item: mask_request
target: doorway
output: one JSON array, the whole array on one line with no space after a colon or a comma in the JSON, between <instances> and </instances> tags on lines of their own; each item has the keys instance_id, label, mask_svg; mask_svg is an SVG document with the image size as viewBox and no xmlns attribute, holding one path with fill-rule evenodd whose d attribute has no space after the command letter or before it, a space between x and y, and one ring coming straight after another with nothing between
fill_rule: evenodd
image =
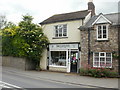
<instances>
[{"instance_id":1,"label":"doorway","mask_svg":"<svg viewBox=\"0 0 120 90\"><path fill-rule=\"evenodd\" d=\"M77 72L78 64L79 54L78 56L78 51L71 51L70 56L70 64L71 62L70 68L70 72Z\"/></svg>"}]
</instances>

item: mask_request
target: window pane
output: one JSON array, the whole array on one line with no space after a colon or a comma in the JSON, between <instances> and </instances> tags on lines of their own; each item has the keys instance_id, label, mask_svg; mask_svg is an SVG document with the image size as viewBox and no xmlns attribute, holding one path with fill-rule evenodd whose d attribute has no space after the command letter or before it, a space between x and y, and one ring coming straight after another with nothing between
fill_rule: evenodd
<instances>
[{"instance_id":1,"label":"window pane","mask_svg":"<svg viewBox=\"0 0 120 90\"><path fill-rule=\"evenodd\" d=\"M105 53L100 53L100 56L105 56Z\"/></svg>"},{"instance_id":2,"label":"window pane","mask_svg":"<svg viewBox=\"0 0 120 90\"><path fill-rule=\"evenodd\" d=\"M106 57L110 57L111 59L111 53L106 53Z\"/></svg>"},{"instance_id":3,"label":"window pane","mask_svg":"<svg viewBox=\"0 0 120 90\"><path fill-rule=\"evenodd\" d=\"M99 57L99 53L95 53L95 57Z\"/></svg>"},{"instance_id":4,"label":"window pane","mask_svg":"<svg viewBox=\"0 0 120 90\"><path fill-rule=\"evenodd\" d=\"M58 26L55 26L55 30L59 29L58 28Z\"/></svg>"},{"instance_id":5,"label":"window pane","mask_svg":"<svg viewBox=\"0 0 120 90\"><path fill-rule=\"evenodd\" d=\"M94 67L99 67L99 53L94 53Z\"/></svg>"},{"instance_id":6,"label":"window pane","mask_svg":"<svg viewBox=\"0 0 120 90\"><path fill-rule=\"evenodd\" d=\"M99 61L99 58L95 58L95 61Z\"/></svg>"},{"instance_id":7,"label":"window pane","mask_svg":"<svg viewBox=\"0 0 120 90\"><path fill-rule=\"evenodd\" d=\"M104 24L103 29L104 30L106 30L106 26Z\"/></svg>"},{"instance_id":8,"label":"window pane","mask_svg":"<svg viewBox=\"0 0 120 90\"><path fill-rule=\"evenodd\" d=\"M111 58L106 58L106 62L109 61L111 61Z\"/></svg>"},{"instance_id":9,"label":"window pane","mask_svg":"<svg viewBox=\"0 0 120 90\"><path fill-rule=\"evenodd\" d=\"M63 36L67 36L67 30L65 28L63 31Z\"/></svg>"},{"instance_id":10,"label":"window pane","mask_svg":"<svg viewBox=\"0 0 120 90\"><path fill-rule=\"evenodd\" d=\"M51 58L50 65L61 66L66 66L66 51L52 51L51 54Z\"/></svg>"},{"instance_id":11,"label":"window pane","mask_svg":"<svg viewBox=\"0 0 120 90\"><path fill-rule=\"evenodd\" d=\"M103 58L100 58L100 63L101 61L105 61L105 60L104 56Z\"/></svg>"},{"instance_id":12,"label":"window pane","mask_svg":"<svg viewBox=\"0 0 120 90\"><path fill-rule=\"evenodd\" d=\"M107 36L105 35L103 35L103 38L107 38Z\"/></svg>"},{"instance_id":13,"label":"window pane","mask_svg":"<svg viewBox=\"0 0 120 90\"><path fill-rule=\"evenodd\" d=\"M67 36L67 33L65 32L63 32L63 36Z\"/></svg>"},{"instance_id":14,"label":"window pane","mask_svg":"<svg viewBox=\"0 0 120 90\"><path fill-rule=\"evenodd\" d=\"M59 57L59 52L55 51L56 52L52 51L51 54L51 65L57 65Z\"/></svg>"},{"instance_id":15,"label":"window pane","mask_svg":"<svg viewBox=\"0 0 120 90\"><path fill-rule=\"evenodd\" d=\"M104 24L103 29L103 38L107 38L107 34L106 27Z\"/></svg>"},{"instance_id":16,"label":"window pane","mask_svg":"<svg viewBox=\"0 0 120 90\"><path fill-rule=\"evenodd\" d=\"M101 30L101 26L98 26L98 30Z\"/></svg>"},{"instance_id":17,"label":"window pane","mask_svg":"<svg viewBox=\"0 0 120 90\"><path fill-rule=\"evenodd\" d=\"M55 26L55 37L58 37L58 26Z\"/></svg>"},{"instance_id":18,"label":"window pane","mask_svg":"<svg viewBox=\"0 0 120 90\"><path fill-rule=\"evenodd\" d=\"M60 27L59 30L59 36L62 36L62 27Z\"/></svg>"},{"instance_id":19,"label":"window pane","mask_svg":"<svg viewBox=\"0 0 120 90\"><path fill-rule=\"evenodd\" d=\"M67 36L67 25L63 25L63 36Z\"/></svg>"},{"instance_id":20,"label":"window pane","mask_svg":"<svg viewBox=\"0 0 120 90\"><path fill-rule=\"evenodd\" d=\"M67 27L67 25L63 25L63 28L66 29Z\"/></svg>"},{"instance_id":21,"label":"window pane","mask_svg":"<svg viewBox=\"0 0 120 90\"><path fill-rule=\"evenodd\" d=\"M94 66L96 67L99 67L99 62L94 62Z\"/></svg>"},{"instance_id":22,"label":"window pane","mask_svg":"<svg viewBox=\"0 0 120 90\"><path fill-rule=\"evenodd\" d=\"M106 62L106 67L111 67L112 63L111 65L111 62Z\"/></svg>"},{"instance_id":23,"label":"window pane","mask_svg":"<svg viewBox=\"0 0 120 90\"><path fill-rule=\"evenodd\" d=\"M58 30L55 30L55 37L58 37Z\"/></svg>"},{"instance_id":24,"label":"window pane","mask_svg":"<svg viewBox=\"0 0 120 90\"><path fill-rule=\"evenodd\" d=\"M106 30L107 29L103 30L103 38L107 38L107 35Z\"/></svg>"},{"instance_id":25,"label":"window pane","mask_svg":"<svg viewBox=\"0 0 120 90\"><path fill-rule=\"evenodd\" d=\"M107 29L103 30L103 34L106 34L106 30Z\"/></svg>"},{"instance_id":26,"label":"window pane","mask_svg":"<svg viewBox=\"0 0 120 90\"><path fill-rule=\"evenodd\" d=\"M105 66L105 62L100 62L100 67L101 67Z\"/></svg>"}]
</instances>

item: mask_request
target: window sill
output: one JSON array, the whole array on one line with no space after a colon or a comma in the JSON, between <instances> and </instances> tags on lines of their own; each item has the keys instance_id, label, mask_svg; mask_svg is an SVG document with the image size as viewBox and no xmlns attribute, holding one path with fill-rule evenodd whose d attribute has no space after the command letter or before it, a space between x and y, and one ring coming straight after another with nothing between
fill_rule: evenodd
<instances>
[{"instance_id":1,"label":"window sill","mask_svg":"<svg viewBox=\"0 0 120 90\"><path fill-rule=\"evenodd\" d=\"M67 66L61 66L53 65L49 65L50 67L54 67L63 68L67 68Z\"/></svg>"},{"instance_id":2,"label":"window sill","mask_svg":"<svg viewBox=\"0 0 120 90\"><path fill-rule=\"evenodd\" d=\"M103 66L93 66L93 68L103 68L112 69L112 66L108 67L103 67L105 66L101 67Z\"/></svg>"},{"instance_id":3,"label":"window sill","mask_svg":"<svg viewBox=\"0 0 120 90\"><path fill-rule=\"evenodd\" d=\"M111 40L95 40L95 42L109 42Z\"/></svg>"},{"instance_id":4,"label":"window sill","mask_svg":"<svg viewBox=\"0 0 120 90\"><path fill-rule=\"evenodd\" d=\"M69 37L54 37L51 39L62 39L67 38Z\"/></svg>"}]
</instances>

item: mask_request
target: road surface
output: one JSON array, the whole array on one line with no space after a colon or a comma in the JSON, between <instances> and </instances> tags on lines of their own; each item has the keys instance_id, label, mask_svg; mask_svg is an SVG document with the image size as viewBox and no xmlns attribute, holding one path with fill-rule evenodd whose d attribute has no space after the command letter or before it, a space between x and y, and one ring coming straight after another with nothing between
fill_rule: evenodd
<instances>
[{"instance_id":1,"label":"road surface","mask_svg":"<svg viewBox=\"0 0 120 90\"><path fill-rule=\"evenodd\" d=\"M21 74L11 72L7 71L4 71L3 69L2 74L2 82L1 82L2 84L0 86L2 86L4 88L82 88L78 90L83 90L83 88L90 88L90 90L104 90L102 87L102 89L94 87L79 85L66 83L53 81L49 80L45 80L40 78L38 78L27 76L21 73ZM111 90L109 89L104 89L107 90Z\"/></svg>"}]
</instances>

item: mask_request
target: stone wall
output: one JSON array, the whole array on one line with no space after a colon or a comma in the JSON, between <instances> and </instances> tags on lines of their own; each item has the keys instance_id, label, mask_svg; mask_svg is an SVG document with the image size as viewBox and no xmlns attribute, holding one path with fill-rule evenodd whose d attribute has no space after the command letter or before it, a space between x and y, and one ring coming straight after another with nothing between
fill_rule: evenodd
<instances>
[{"instance_id":1,"label":"stone wall","mask_svg":"<svg viewBox=\"0 0 120 90\"><path fill-rule=\"evenodd\" d=\"M98 41L97 38L96 30L95 27L96 29L96 25L93 30L90 31L90 64L92 68L93 64L93 52L107 52L116 53L114 54L118 55L118 29L117 27L109 26L108 33L108 40L104 41ZM81 66L84 67L83 65L88 63L85 62L88 62L88 30L82 30L81 33L81 64L82 62ZM118 69L118 59L113 57L112 60L112 67L116 72Z\"/></svg>"},{"instance_id":2,"label":"stone wall","mask_svg":"<svg viewBox=\"0 0 120 90\"><path fill-rule=\"evenodd\" d=\"M81 68L85 68L83 67L88 64L88 31L86 30L82 31L81 32L81 60L80 58L81 62Z\"/></svg>"},{"instance_id":3,"label":"stone wall","mask_svg":"<svg viewBox=\"0 0 120 90\"><path fill-rule=\"evenodd\" d=\"M31 61L24 58L20 58L7 56L3 56L2 59L2 66L12 67L15 68L25 70L30 70L35 69L35 63L34 63Z\"/></svg>"}]
</instances>

